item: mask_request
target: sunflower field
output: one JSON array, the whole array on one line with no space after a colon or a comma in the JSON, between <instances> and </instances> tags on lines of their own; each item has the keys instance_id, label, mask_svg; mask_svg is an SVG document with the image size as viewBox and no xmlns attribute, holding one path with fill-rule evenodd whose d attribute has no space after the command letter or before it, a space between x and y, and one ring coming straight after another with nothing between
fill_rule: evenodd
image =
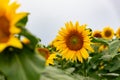
<instances>
[{"instance_id":1,"label":"sunflower field","mask_svg":"<svg viewBox=\"0 0 120 80\"><path fill-rule=\"evenodd\" d=\"M25 27L28 21L28 17L29 13L25 12L19 12L15 11L19 8L20 5L16 2L10 3L10 0L0 0L0 80L120 80L120 27L118 27L117 31L114 30L109 26L104 27L102 31L98 30L93 31L93 30L88 27L87 28L87 24L80 25L79 22L73 23L72 21L68 22L66 22L64 26L60 29L56 35L55 39L50 42L47 46L43 44L41 44L41 39L32 34L26 27Z\"/></svg>"}]
</instances>

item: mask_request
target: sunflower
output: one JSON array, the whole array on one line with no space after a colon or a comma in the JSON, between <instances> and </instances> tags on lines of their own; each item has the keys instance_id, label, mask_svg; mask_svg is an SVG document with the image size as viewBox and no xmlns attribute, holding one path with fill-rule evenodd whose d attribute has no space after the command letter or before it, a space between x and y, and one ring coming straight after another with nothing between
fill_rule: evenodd
<instances>
[{"instance_id":1,"label":"sunflower","mask_svg":"<svg viewBox=\"0 0 120 80\"><path fill-rule=\"evenodd\" d=\"M50 51L46 48L36 48L39 54L42 55L45 59L49 59L48 58L50 54Z\"/></svg>"},{"instance_id":2,"label":"sunflower","mask_svg":"<svg viewBox=\"0 0 120 80\"><path fill-rule=\"evenodd\" d=\"M120 38L120 27L119 27L116 32L116 37L119 38Z\"/></svg>"},{"instance_id":3,"label":"sunflower","mask_svg":"<svg viewBox=\"0 0 120 80\"><path fill-rule=\"evenodd\" d=\"M94 37L98 38L102 38L102 36L101 31L97 30L95 30L92 35Z\"/></svg>"},{"instance_id":4,"label":"sunflower","mask_svg":"<svg viewBox=\"0 0 120 80\"><path fill-rule=\"evenodd\" d=\"M16 10L19 6L19 4L15 3L17 2L14 2L10 4L8 3L11 1L7 0L0 0L0 52L2 52L6 47L11 46L18 48L20 48L21 50L22 46L22 45L18 38L15 37L15 34L19 34L21 31L20 29L16 27L16 23L21 19L27 15L28 14L23 12L21 13L16 13Z\"/></svg>"},{"instance_id":5,"label":"sunflower","mask_svg":"<svg viewBox=\"0 0 120 80\"><path fill-rule=\"evenodd\" d=\"M113 38L114 34L114 30L113 29L109 27L105 27L102 32L102 36L104 39L108 39L109 40Z\"/></svg>"},{"instance_id":6,"label":"sunflower","mask_svg":"<svg viewBox=\"0 0 120 80\"><path fill-rule=\"evenodd\" d=\"M106 45L101 45L98 50L100 52L101 52L108 49L108 46Z\"/></svg>"},{"instance_id":7,"label":"sunflower","mask_svg":"<svg viewBox=\"0 0 120 80\"><path fill-rule=\"evenodd\" d=\"M56 57L56 53L52 53L48 58L46 61L46 65L54 65L54 59L58 58Z\"/></svg>"},{"instance_id":8,"label":"sunflower","mask_svg":"<svg viewBox=\"0 0 120 80\"><path fill-rule=\"evenodd\" d=\"M74 26L72 22L67 23L65 25L65 29L63 26L56 37L54 41L54 43L53 43L57 50L59 50L60 54L61 52L62 58L65 58L66 60L77 61L77 60L81 62L83 62L83 59L87 59L89 56L88 51L87 53L87 49L90 50L92 50L93 52L93 50L90 45L91 44L90 40L90 36L88 36L92 33L88 31L90 30L88 29L86 29L86 25L79 25L79 24L77 21L75 25Z\"/></svg>"}]
</instances>

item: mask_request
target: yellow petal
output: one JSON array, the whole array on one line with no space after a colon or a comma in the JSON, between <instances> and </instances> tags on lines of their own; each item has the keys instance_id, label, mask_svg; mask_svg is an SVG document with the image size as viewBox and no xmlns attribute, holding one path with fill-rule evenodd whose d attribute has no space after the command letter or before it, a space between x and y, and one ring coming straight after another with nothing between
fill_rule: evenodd
<instances>
[{"instance_id":1,"label":"yellow petal","mask_svg":"<svg viewBox=\"0 0 120 80\"><path fill-rule=\"evenodd\" d=\"M2 52L7 46L8 48L8 45L3 43L4 44L0 44L0 52Z\"/></svg>"},{"instance_id":2,"label":"yellow petal","mask_svg":"<svg viewBox=\"0 0 120 80\"><path fill-rule=\"evenodd\" d=\"M0 5L8 5L9 1L10 0L0 0Z\"/></svg>"},{"instance_id":3,"label":"yellow petal","mask_svg":"<svg viewBox=\"0 0 120 80\"><path fill-rule=\"evenodd\" d=\"M77 52L76 54L78 59L82 64L83 61L82 56L80 52Z\"/></svg>"},{"instance_id":4,"label":"yellow petal","mask_svg":"<svg viewBox=\"0 0 120 80\"><path fill-rule=\"evenodd\" d=\"M73 60L76 61L77 61L76 53L75 55L74 53Z\"/></svg>"},{"instance_id":5,"label":"yellow petal","mask_svg":"<svg viewBox=\"0 0 120 80\"><path fill-rule=\"evenodd\" d=\"M77 51L70 51L68 52L69 54L68 55L70 60L74 61L74 59L73 58L76 52Z\"/></svg>"},{"instance_id":6,"label":"yellow petal","mask_svg":"<svg viewBox=\"0 0 120 80\"><path fill-rule=\"evenodd\" d=\"M54 65L54 60L56 57L56 53L52 53L54 54L51 54L48 58L46 62L46 66L47 65L51 64Z\"/></svg>"},{"instance_id":7,"label":"yellow petal","mask_svg":"<svg viewBox=\"0 0 120 80\"><path fill-rule=\"evenodd\" d=\"M91 44L87 44L87 43L83 45L84 47L85 48L92 52L94 52L94 49L89 45Z\"/></svg>"},{"instance_id":8,"label":"yellow petal","mask_svg":"<svg viewBox=\"0 0 120 80\"><path fill-rule=\"evenodd\" d=\"M80 51L83 58L86 59L90 56L89 55L87 51L86 51L83 47Z\"/></svg>"},{"instance_id":9,"label":"yellow petal","mask_svg":"<svg viewBox=\"0 0 120 80\"><path fill-rule=\"evenodd\" d=\"M13 2L7 9L6 14L7 18L11 20L12 18L13 20L14 15L15 17L16 11L17 9L20 5L15 2ZM11 15L10 16L10 14L11 14Z\"/></svg>"},{"instance_id":10,"label":"yellow petal","mask_svg":"<svg viewBox=\"0 0 120 80\"><path fill-rule=\"evenodd\" d=\"M11 46L22 49L23 45L22 47L22 44L19 39L15 38L16 37L11 37L8 43L9 46Z\"/></svg>"},{"instance_id":11,"label":"yellow petal","mask_svg":"<svg viewBox=\"0 0 120 80\"><path fill-rule=\"evenodd\" d=\"M13 34L17 34L21 32L21 29L18 28L14 26L13 25L10 29L10 33Z\"/></svg>"},{"instance_id":12,"label":"yellow petal","mask_svg":"<svg viewBox=\"0 0 120 80\"><path fill-rule=\"evenodd\" d=\"M28 15L28 13L22 12L20 13L16 13L18 14L14 15L12 23L12 25L14 25L20 20L26 16Z\"/></svg>"},{"instance_id":13,"label":"yellow petal","mask_svg":"<svg viewBox=\"0 0 120 80\"><path fill-rule=\"evenodd\" d=\"M10 11L16 11L17 9L18 7L19 9L20 4L18 4L15 2L13 2L10 6Z\"/></svg>"}]
</instances>

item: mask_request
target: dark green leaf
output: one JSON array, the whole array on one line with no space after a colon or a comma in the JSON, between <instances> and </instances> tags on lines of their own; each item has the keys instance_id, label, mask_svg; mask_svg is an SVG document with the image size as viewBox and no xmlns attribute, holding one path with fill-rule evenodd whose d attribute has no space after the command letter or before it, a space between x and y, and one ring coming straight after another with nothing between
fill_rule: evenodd
<instances>
[{"instance_id":1,"label":"dark green leaf","mask_svg":"<svg viewBox=\"0 0 120 80\"><path fill-rule=\"evenodd\" d=\"M27 23L28 19L28 15L22 18L22 19L17 22L16 26L21 27L25 27L25 26Z\"/></svg>"}]
</instances>

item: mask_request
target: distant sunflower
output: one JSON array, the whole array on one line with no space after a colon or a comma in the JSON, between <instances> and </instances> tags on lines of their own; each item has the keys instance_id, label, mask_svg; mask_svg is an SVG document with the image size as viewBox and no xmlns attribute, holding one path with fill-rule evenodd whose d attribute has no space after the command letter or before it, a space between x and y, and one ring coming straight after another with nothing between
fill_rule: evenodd
<instances>
[{"instance_id":1,"label":"distant sunflower","mask_svg":"<svg viewBox=\"0 0 120 80\"><path fill-rule=\"evenodd\" d=\"M108 49L108 46L106 45L101 45L98 50L100 52L101 52Z\"/></svg>"},{"instance_id":2,"label":"distant sunflower","mask_svg":"<svg viewBox=\"0 0 120 80\"><path fill-rule=\"evenodd\" d=\"M46 48L36 48L36 49L40 55L41 55L47 60L50 54L50 51Z\"/></svg>"},{"instance_id":3,"label":"distant sunflower","mask_svg":"<svg viewBox=\"0 0 120 80\"><path fill-rule=\"evenodd\" d=\"M108 39L108 40L113 38L114 34L114 30L113 29L109 27L105 27L102 32L102 36L104 39Z\"/></svg>"},{"instance_id":4,"label":"distant sunflower","mask_svg":"<svg viewBox=\"0 0 120 80\"><path fill-rule=\"evenodd\" d=\"M53 53L51 54L50 55L46 61L46 65L54 65L54 59L58 58L56 57L56 53Z\"/></svg>"},{"instance_id":5,"label":"distant sunflower","mask_svg":"<svg viewBox=\"0 0 120 80\"><path fill-rule=\"evenodd\" d=\"M116 32L116 37L119 38L120 38L120 27L119 27Z\"/></svg>"},{"instance_id":6,"label":"distant sunflower","mask_svg":"<svg viewBox=\"0 0 120 80\"><path fill-rule=\"evenodd\" d=\"M92 35L94 37L98 38L102 38L102 36L101 31L97 30L95 30Z\"/></svg>"},{"instance_id":7,"label":"distant sunflower","mask_svg":"<svg viewBox=\"0 0 120 80\"><path fill-rule=\"evenodd\" d=\"M6 47L11 46L19 48L22 48L22 44L21 43L14 35L15 34L17 34L21 32L21 31L20 29L16 27L16 23L21 19L27 15L27 13L16 13L16 10L19 6L19 4L15 3L17 2L13 2L12 4L9 4L9 0L0 0L0 52L2 52Z\"/></svg>"},{"instance_id":8,"label":"distant sunflower","mask_svg":"<svg viewBox=\"0 0 120 80\"><path fill-rule=\"evenodd\" d=\"M90 40L90 36L88 36L92 33L87 29L86 30L86 25L79 25L79 24L77 21L75 25L72 24L72 22L69 23L66 23L65 26L66 26L65 28L61 28L61 31L60 29L59 33L56 38L54 42L55 43L53 43L57 50L59 50L62 55L62 57L66 59L67 60L76 61L77 59L81 62L83 62L83 58L86 59L90 56L89 55L86 49L90 50L94 51L93 50L90 45L91 44Z\"/></svg>"}]
</instances>

